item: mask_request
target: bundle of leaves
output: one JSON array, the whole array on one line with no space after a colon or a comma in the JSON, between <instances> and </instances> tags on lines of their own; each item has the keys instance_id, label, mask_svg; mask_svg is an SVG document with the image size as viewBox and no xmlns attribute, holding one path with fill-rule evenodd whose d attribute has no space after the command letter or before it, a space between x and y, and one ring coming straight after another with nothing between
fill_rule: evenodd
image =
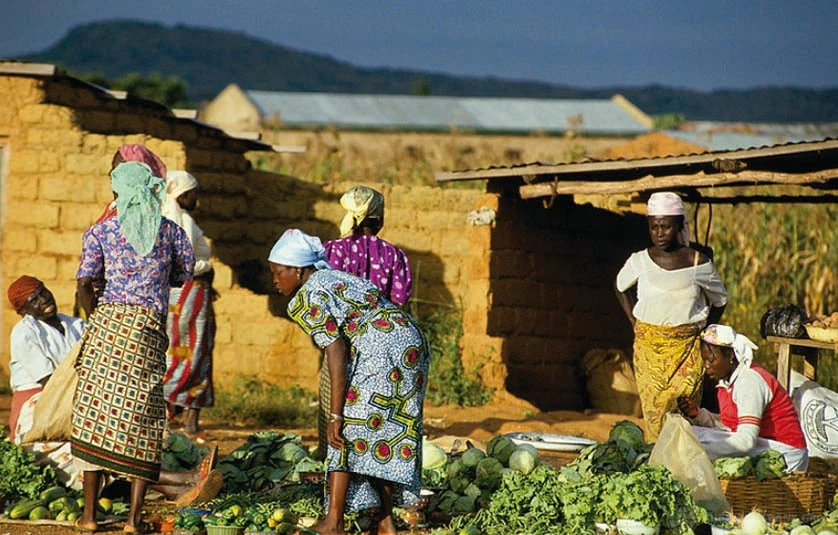
<instances>
[{"instance_id":1,"label":"bundle of leaves","mask_svg":"<svg viewBox=\"0 0 838 535\"><path fill-rule=\"evenodd\" d=\"M299 482L301 472L321 472L325 469L323 463L310 458L307 451L301 444L301 437L293 433L280 434L272 430L255 433L249 437L245 443L218 462L217 468L222 472L224 479L224 492L260 491L284 482Z\"/></svg>"},{"instance_id":2,"label":"bundle of leaves","mask_svg":"<svg viewBox=\"0 0 838 535\"><path fill-rule=\"evenodd\" d=\"M193 469L209 451L208 446L200 447L195 444L183 433L177 432L172 432L169 436L164 446L161 458L161 468L170 471L184 471Z\"/></svg>"},{"instance_id":3,"label":"bundle of leaves","mask_svg":"<svg viewBox=\"0 0 838 535\"><path fill-rule=\"evenodd\" d=\"M619 518L635 520L650 525L660 524L665 529L677 534L692 534L694 526L700 523L709 523L710 515L706 510L696 504L689 490L682 483L675 479L666 467L645 465L629 473L620 473L609 475L601 489L600 498L602 502L599 510L602 516L597 520L613 524Z\"/></svg>"},{"instance_id":4,"label":"bundle of leaves","mask_svg":"<svg viewBox=\"0 0 838 535\"><path fill-rule=\"evenodd\" d=\"M485 535L505 535L511 533L526 533L532 535L544 535L562 533L559 529L566 529L565 533L579 533L562 524L562 485L554 468L546 464L541 464L527 475L511 470L504 472L500 487L492 494L489 505L475 514L455 517L450 526L456 531L471 527L476 528Z\"/></svg>"},{"instance_id":5,"label":"bundle of leaves","mask_svg":"<svg viewBox=\"0 0 838 535\"><path fill-rule=\"evenodd\" d=\"M57 484L57 477L54 469L50 465L40 466L36 465L34 455L25 451L20 445L12 443L7 439L2 439L0 443L0 499L10 502L25 498L36 498L44 490Z\"/></svg>"},{"instance_id":6,"label":"bundle of leaves","mask_svg":"<svg viewBox=\"0 0 838 535\"><path fill-rule=\"evenodd\" d=\"M747 477L752 475L759 481L784 477L787 466L784 456L777 451L768 449L752 457L720 458L714 461L714 468L718 477L731 479Z\"/></svg>"}]
</instances>

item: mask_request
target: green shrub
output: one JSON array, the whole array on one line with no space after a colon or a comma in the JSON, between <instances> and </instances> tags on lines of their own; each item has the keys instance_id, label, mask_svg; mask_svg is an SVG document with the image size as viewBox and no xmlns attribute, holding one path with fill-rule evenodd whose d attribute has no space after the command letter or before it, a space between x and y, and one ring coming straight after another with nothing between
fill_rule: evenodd
<instances>
[{"instance_id":1,"label":"green shrub","mask_svg":"<svg viewBox=\"0 0 838 535\"><path fill-rule=\"evenodd\" d=\"M456 308L439 304L413 302L411 305L415 316L420 323L431 347L430 371L426 396L428 402L435 405L450 404L465 406L483 406L492 399L493 389L484 386L479 376L479 367L468 370L464 369L460 353L460 341L463 333L462 324L462 311Z\"/></svg>"},{"instance_id":2,"label":"green shrub","mask_svg":"<svg viewBox=\"0 0 838 535\"><path fill-rule=\"evenodd\" d=\"M253 426L274 426L288 428L313 427L317 426L317 395L298 386L282 387L269 383L262 379L254 376L241 376L236 379L232 389L221 389L216 391L215 406L204 411L207 419Z\"/></svg>"}]
</instances>

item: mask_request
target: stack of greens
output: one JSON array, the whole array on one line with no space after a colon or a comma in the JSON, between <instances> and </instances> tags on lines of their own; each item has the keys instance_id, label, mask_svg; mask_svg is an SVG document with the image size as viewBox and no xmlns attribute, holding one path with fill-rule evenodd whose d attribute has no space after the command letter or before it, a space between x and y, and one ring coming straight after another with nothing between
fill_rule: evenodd
<instances>
[{"instance_id":1,"label":"stack of greens","mask_svg":"<svg viewBox=\"0 0 838 535\"><path fill-rule=\"evenodd\" d=\"M217 466L224 476L224 493L250 491L259 491L284 482L299 482L301 472L323 472L324 464L310 458L307 451L301 444L301 437L292 433L278 433L274 431L256 432L248 438L245 444L241 446L222 459Z\"/></svg>"},{"instance_id":2,"label":"stack of greens","mask_svg":"<svg viewBox=\"0 0 838 535\"><path fill-rule=\"evenodd\" d=\"M733 479L754 476L757 481L779 478L785 475L787 466L784 456L776 450L766 450L752 457L720 458L714 462L715 474L720 478Z\"/></svg>"},{"instance_id":3,"label":"stack of greens","mask_svg":"<svg viewBox=\"0 0 838 535\"><path fill-rule=\"evenodd\" d=\"M54 470L50 465L40 466L36 465L34 455L25 451L21 446L13 443L4 438L0 443L0 501L11 502L17 501L23 498L37 498L41 492L57 484L57 478Z\"/></svg>"},{"instance_id":4,"label":"stack of greens","mask_svg":"<svg viewBox=\"0 0 838 535\"><path fill-rule=\"evenodd\" d=\"M666 467L645 465L652 445L644 443L642 430L632 422L624 421L614 427L607 442L586 448L572 463L558 470L543 462L528 471L502 470L501 482L497 489L487 495L481 493L476 503L483 506L474 514L460 514L453 519L448 529L436 531L439 535L452 533L494 535L517 533L541 535L593 533L595 523L614 524L617 519L624 518L662 527L672 533L691 535L693 526L709 522L709 513L695 503L688 489L674 478ZM456 476L449 473L449 481L453 488Z\"/></svg>"}]
</instances>

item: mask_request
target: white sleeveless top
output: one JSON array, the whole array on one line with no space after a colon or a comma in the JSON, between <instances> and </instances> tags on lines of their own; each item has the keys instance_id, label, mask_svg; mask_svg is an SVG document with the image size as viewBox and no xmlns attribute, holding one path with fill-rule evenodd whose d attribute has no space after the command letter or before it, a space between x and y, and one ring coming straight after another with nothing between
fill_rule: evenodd
<instances>
[{"instance_id":1,"label":"white sleeveless top","mask_svg":"<svg viewBox=\"0 0 838 535\"><path fill-rule=\"evenodd\" d=\"M716 270L711 262L674 270L666 270L657 265L648 254L648 250L644 249L631 255L617 275L616 286L621 293L637 284L637 302L632 312L636 319L648 324L674 326L706 322L711 306L720 307L727 303L727 293Z\"/></svg>"}]
</instances>

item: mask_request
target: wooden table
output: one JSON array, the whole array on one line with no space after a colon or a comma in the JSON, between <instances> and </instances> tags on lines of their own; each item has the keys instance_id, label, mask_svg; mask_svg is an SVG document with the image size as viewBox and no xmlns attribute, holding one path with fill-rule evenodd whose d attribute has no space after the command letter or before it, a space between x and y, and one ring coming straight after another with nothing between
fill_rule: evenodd
<instances>
[{"instance_id":1,"label":"wooden table","mask_svg":"<svg viewBox=\"0 0 838 535\"><path fill-rule=\"evenodd\" d=\"M791 371L791 354L804 356L804 375L810 379L817 381L817 364L820 350L830 350L838 354L838 344L808 339L789 338L773 336L768 336L767 340L773 343L778 354L777 367L777 377L780 383L785 389L789 390Z\"/></svg>"}]
</instances>

